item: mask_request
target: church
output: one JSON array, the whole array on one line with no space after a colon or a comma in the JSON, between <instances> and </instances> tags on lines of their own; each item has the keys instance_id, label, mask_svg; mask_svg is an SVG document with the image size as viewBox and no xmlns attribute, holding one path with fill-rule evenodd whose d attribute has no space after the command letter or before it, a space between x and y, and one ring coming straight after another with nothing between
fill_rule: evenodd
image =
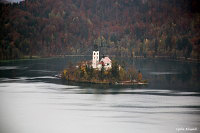
<instances>
[{"instance_id":1,"label":"church","mask_svg":"<svg viewBox=\"0 0 200 133\"><path fill-rule=\"evenodd\" d=\"M98 49L96 47L93 51L92 60L92 67L95 69L101 70L101 69L103 66L105 70L111 69L112 65L112 62L110 58L106 56L103 56L101 60L99 62L100 57L100 53Z\"/></svg>"}]
</instances>

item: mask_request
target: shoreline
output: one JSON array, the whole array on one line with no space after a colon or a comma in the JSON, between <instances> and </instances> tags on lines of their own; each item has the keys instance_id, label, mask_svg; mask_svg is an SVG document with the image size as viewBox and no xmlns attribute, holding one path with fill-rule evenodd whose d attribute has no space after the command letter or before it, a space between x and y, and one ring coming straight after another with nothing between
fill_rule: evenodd
<instances>
[{"instance_id":1,"label":"shoreline","mask_svg":"<svg viewBox=\"0 0 200 133\"><path fill-rule=\"evenodd\" d=\"M174 59L169 56L162 56L148 57L140 56L136 56L131 58L138 59L156 59L154 60L161 59L170 61L185 62L200 63L200 59L188 58L182 57L178 57L175 59Z\"/></svg>"},{"instance_id":2,"label":"shoreline","mask_svg":"<svg viewBox=\"0 0 200 133\"><path fill-rule=\"evenodd\" d=\"M32 60L47 59L59 58L64 57L79 57L90 56L88 55L57 55L53 56L32 56L32 58L31 58L27 56L22 57L24 58L12 59L4 60L0 60L0 62L6 62L19 61Z\"/></svg>"},{"instance_id":3,"label":"shoreline","mask_svg":"<svg viewBox=\"0 0 200 133\"><path fill-rule=\"evenodd\" d=\"M99 85L97 84L102 85L111 85L124 86L128 86L143 85L148 85L148 82L147 81L143 81L139 82L140 81L135 82L131 81L130 82L124 81L118 81L114 82L106 81L96 81L82 80L68 80L64 78L66 77L61 78L63 81L68 82L78 83L89 84L95 84Z\"/></svg>"},{"instance_id":4,"label":"shoreline","mask_svg":"<svg viewBox=\"0 0 200 133\"><path fill-rule=\"evenodd\" d=\"M135 56L133 57L129 57L127 58L134 59L149 59L154 60L161 59L169 61L183 62L196 63L200 63L200 59L188 58L182 57L178 57L175 59L174 59L169 56L161 56L149 57L139 56ZM35 55L34 57L33 55L31 59L29 56L25 56L21 58L17 59L16 59L0 60L0 62L4 62L19 61L31 60L46 59L58 58L63 57L85 57L83 56L88 57L92 56L90 55L62 55L46 56L39 56ZM112 57L125 58L123 57L124 56L120 57L114 55L110 55L110 57Z\"/></svg>"}]
</instances>

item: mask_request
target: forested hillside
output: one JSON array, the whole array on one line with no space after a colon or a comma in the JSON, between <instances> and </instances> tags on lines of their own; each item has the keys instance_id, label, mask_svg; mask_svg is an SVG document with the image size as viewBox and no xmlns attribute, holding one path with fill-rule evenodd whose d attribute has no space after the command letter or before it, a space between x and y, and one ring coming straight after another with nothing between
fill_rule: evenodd
<instances>
[{"instance_id":1,"label":"forested hillside","mask_svg":"<svg viewBox=\"0 0 200 133\"><path fill-rule=\"evenodd\" d=\"M104 54L123 56L142 56L147 57L164 56L168 56L171 58L183 57L188 58L199 59L200 47L200 4L199 0L26 0L22 2L10 4L0 4L0 59L14 59L21 58L24 56L31 56L35 55L40 56L52 56L64 54L91 54L91 51L94 44L97 44L101 49Z\"/></svg>"}]
</instances>

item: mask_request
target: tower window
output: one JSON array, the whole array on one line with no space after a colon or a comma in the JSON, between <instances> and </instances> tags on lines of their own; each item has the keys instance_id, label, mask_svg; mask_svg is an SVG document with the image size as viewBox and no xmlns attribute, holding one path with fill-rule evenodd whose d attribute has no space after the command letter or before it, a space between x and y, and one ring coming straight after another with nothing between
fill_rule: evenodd
<instances>
[{"instance_id":1,"label":"tower window","mask_svg":"<svg viewBox=\"0 0 200 133\"><path fill-rule=\"evenodd\" d=\"M95 56L95 53L94 54Z\"/></svg>"}]
</instances>

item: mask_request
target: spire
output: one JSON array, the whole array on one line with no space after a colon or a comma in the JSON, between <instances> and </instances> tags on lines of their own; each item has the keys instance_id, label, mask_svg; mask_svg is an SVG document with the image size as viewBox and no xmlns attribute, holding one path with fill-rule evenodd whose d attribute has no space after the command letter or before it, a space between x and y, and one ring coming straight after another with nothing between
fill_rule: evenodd
<instances>
[{"instance_id":1,"label":"spire","mask_svg":"<svg viewBox=\"0 0 200 133\"><path fill-rule=\"evenodd\" d=\"M97 44L94 44L93 51L98 51L98 47Z\"/></svg>"}]
</instances>

